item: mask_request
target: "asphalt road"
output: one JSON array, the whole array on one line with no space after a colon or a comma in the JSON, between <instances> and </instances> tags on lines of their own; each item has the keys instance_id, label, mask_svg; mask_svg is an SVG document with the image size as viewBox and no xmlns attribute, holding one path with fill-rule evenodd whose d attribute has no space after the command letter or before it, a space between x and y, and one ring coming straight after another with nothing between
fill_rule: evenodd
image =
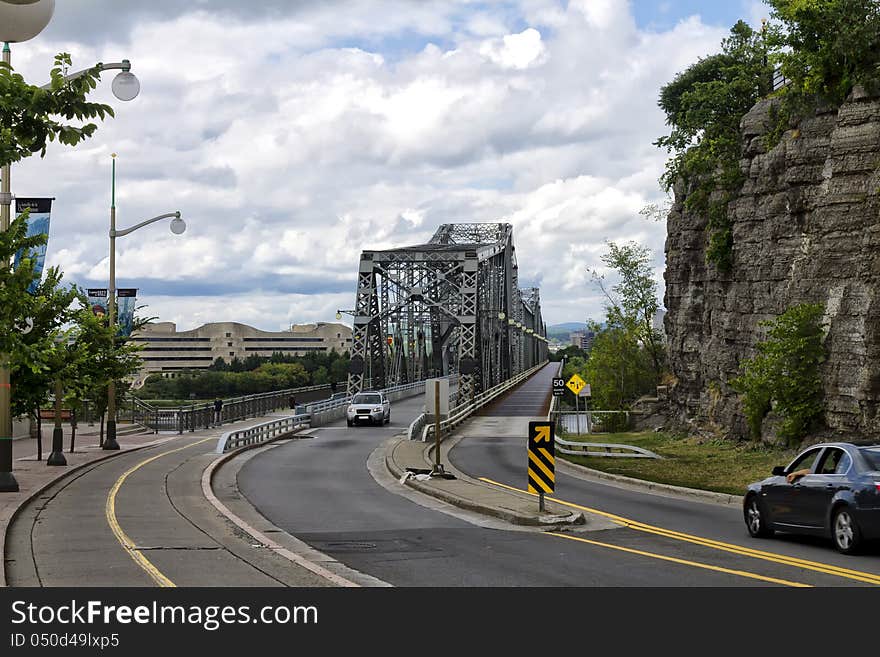
<instances>
[{"instance_id":1,"label":"asphalt road","mask_svg":"<svg viewBox=\"0 0 880 657\"><path fill-rule=\"evenodd\" d=\"M645 494L560 476L557 488L562 499L719 541L730 541L746 548L722 547L698 540L624 527L601 531L554 533L492 529L425 507L380 486L368 470L367 462L373 450L420 411L421 398L395 403L393 410L396 427L345 427L343 423L312 431L310 440L295 441L254 458L241 469L238 480L242 492L272 523L355 569L398 586L700 586L856 585L880 582L871 575L842 576L826 564L878 573L876 556L850 560L809 541L753 542L745 534L738 509ZM466 439L451 452L455 466L468 473L523 489L525 479L524 438ZM817 562L806 567L769 556L758 559L747 548L786 552ZM537 401L547 397L532 390L528 395ZM528 411L521 399L510 402Z\"/></svg>"},{"instance_id":2,"label":"asphalt road","mask_svg":"<svg viewBox=\"0 0 880 657\"><path fill-rule=\"evenodd\" d=\"M347 428L342 421L256 454L239 471L238 487L272 523L350 567L396 586L712 586L859 585L880 583L880 559L876 554L844 558L823 541L793 538L758 541L748 538L738 509L628 490L557 473L557 498L650 525L561 533L509 528L463 512L448 513L425 505L415 492L377 474L374 450L405 427L420 410L422 397L393 403L391 426ZM100 462L51 487L24 511L11 526L7 548L7 576L11 586L321 586L328 582L254 544L208 505L200 490L201 473L211 460L218 431L206 437L181 436L165 444ZM521 490L525 483L525 438L470 438L465 438L450 454L456 468ZM546 394L534 383L506 402L530 410L529 404L544 405Z\"/></svg>"},{"instance_id":3,"label":"asphalt road","mask_svg":"<svg viewBox=\"0 0 880 657\"><path fill-rule=\"evenodd\" d=\"M397 586L599 586L754 585L761 582L674 564L661 567L637 555L604 551L581 543L534 532L487 529L425 507L386 490L375 481L366 464L371 452L388 437L401 430L421 408L421 397L395 403L392 411L398 426L346 428L344 422L311 431L311 440L297 440L253 458L239 471L239 489L262 514L279 527L351 567Z\"/></svg>"}]
</instances>

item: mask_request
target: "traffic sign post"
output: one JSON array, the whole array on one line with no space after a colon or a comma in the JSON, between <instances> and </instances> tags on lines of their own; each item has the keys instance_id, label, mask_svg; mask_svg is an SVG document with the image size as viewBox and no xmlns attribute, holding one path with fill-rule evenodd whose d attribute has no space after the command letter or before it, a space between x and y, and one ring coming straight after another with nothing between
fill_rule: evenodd
<instances>
[{"instance_id":1,"label":"traffic sign post","mask_svg":"<svg viewBox=\"0 0 880 657\"><path fill-rule=\"evenodd\" d=\"M591 434L591 420L589 414L589 401L591 397L591 385L586 383L577 396L579 398L583 398L585 405L585 411L586 433Z\"/></svg>"},{"instance_id":2,"label":"traffic sign post","mask_svg":"<svg viewBox=\"0 0 880 657\"><path fill-rule=\"evenodd\" d=\"M573 374L565 385L575 394L576 426L577 434L580 435L580 420L578 399L585 386L587 390L589 390L589 386L577 373Z\"/></svg>"},{"instance_id":3,"label":"traffic sign post","mask_svg":"<svg viewBox=\"0 0 880 657\"><path fill-rule=\"evenodd\" d=\"M539 495L539 511L544 511L544 493L553 493L555 489L555 423L546 421L529 422L528 449L528 491Z\"/></svg>"},{"instance_id":4,"label":"traffic sign post","mask_svg":"<svg viewBox=\"0 0 880 657\"><path fill-rule=\"evenodd\" d=\"M571 376L566 385L575 395L578 395L587 383L576 373Z\"/></svg>"}]
</instances>

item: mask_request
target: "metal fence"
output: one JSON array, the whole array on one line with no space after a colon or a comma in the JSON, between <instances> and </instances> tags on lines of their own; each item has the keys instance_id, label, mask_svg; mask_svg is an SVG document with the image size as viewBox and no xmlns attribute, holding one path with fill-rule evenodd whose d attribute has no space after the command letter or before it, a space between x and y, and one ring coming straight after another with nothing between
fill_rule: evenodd
<instances>
[{"instance_id":1,"label":"metal fence","mask_svg":"<svg viewBox=\"0 0 880 657\"><path fill-rule=\"evenodd\" d=\"M544 361L506 381L477 395L471 399L461 399L457 397L458 405L450 409L448 418L440 422L441 434L445 433L465 420L476 411L528 378L546 365L548 361ZM422 414L413 421L408 430L408 437L412 440L430 441L434 438L434 424L429 424L427 414Z\"/></svg>"},{"instance_id":2,"label":"metal fence","mask_svg":"<svg viewBox=\"0 0 880 657\"><path fill-rule=\"evenodd\" d=\"M628 411L565 411L553 410L550 419L556 422L558 434L562 432L575 435L584 435L598 433L612 433L632 430L633 426L633 415Z\"/></svg>"},{"instance_id":3,"label":"metal fence","mask_svg":"<svg viewBox=\"0 0 880 657\"><path fill-rule=\"evenodd\" d=\"M133 422L152 430L156 433L174 431L181 433L264 415L270 412L289 407L290 398L330 391L331 385L325 384L224 399L219 416L215 413L213 402L201 401L173 408L162 408L156 407L134 396L129 396L120 407L117 420Z\"/></svg>"},{"instance_id":4,"label":"metal fence","mask_svg":"<svg viewBox=\"0 0 880 657\"><path fill-rule=\"evenodd\" d=\"M327 422L337 416L341 417L349 404L350 396L337 398L305 405L304 410L292 416L264 422L256 426L224 433L219 440L216 449L216 453L223 453L243 446L261 443L291 433L298 427L307 425L313 427ZM425 380L386 388L382 392L392 400L414 395L424 391Z\"/></svg>"},{"instance_id":5,"label":"metal fence","mask_svg":"<svg viewBox=\"0 0 880 657\"><path fill-rule=\"evenodd\" d=\"M778 66L773 70L772 83L772 90L776 91L789 84L790 82L783 74L780 67Z\"/></svg>"}]
</instances>

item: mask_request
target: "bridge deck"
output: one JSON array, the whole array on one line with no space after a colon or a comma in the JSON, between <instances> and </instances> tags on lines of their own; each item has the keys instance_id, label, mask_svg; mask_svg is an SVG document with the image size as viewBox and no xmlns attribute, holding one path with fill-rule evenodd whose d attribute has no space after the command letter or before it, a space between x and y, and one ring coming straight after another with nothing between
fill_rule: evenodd
<instances>
[{"instance_id":1,"label":"bridge deck","mask_svg":"<svg viewBox=\"0 0 880 657\"><path fill-rule=\"evenodd\" d=\"M480 411L475 415L493 417L503 416L510 417L535 417L546 416L549 411L552 394L552 380L557 374L559 364L551 362L517 387Z\"/></svg>"}]
</instances>

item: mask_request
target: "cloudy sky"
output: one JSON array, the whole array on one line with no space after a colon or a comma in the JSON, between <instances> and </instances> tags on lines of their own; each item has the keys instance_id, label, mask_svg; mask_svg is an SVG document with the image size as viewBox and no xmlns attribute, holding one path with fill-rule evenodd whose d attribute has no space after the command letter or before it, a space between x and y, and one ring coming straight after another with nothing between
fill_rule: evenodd
<instances>
[{"instance_id":1,"label":"cloudy sky","mask_svg":"<svg viewBox=\"0 0 880 657\"><path fill-rule=\"evenodd\" d=\"M660 87L697 58L716 51L728 28L741 17L756 25L768 12L759 0L193 0L60 0L51 25L34 40L13 46L13 66L33 83L44 84L55 52L70 52L76 68L128 58L143 87L139 98L126 104L111 96L109 71L93 97L114 106L117 116L102 125L94 138L73 150L54 145L43 160L36 156L13 168L12 185L17 196L56 196L47 262L61 266L67 279L85 287L107 286L111 153L117 153L117 214L120 228L180 208L189 226L181 238L159 224L117 241L117 285L137 288L148 313L187 330L209 321L241 321L270 331L309 321L333 321L337 308L352 308L359 251L422 243L444 222L512 222L522 285L540 285L547 323L600 318L603 303L587 272L599 266L606 240L640 242L655 252L658 282L662 281L665 225L639 216L640 208L664 198L658 183L666 155L651 144L665 129L656 102Z\"/></svg>"}]
</instances>

